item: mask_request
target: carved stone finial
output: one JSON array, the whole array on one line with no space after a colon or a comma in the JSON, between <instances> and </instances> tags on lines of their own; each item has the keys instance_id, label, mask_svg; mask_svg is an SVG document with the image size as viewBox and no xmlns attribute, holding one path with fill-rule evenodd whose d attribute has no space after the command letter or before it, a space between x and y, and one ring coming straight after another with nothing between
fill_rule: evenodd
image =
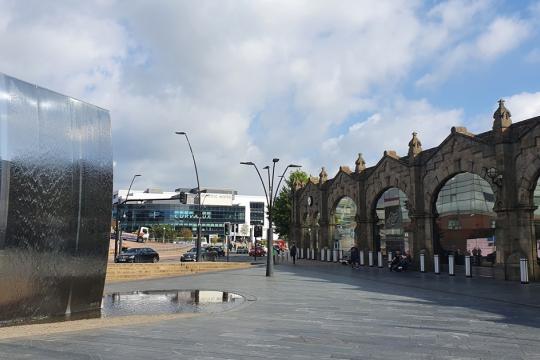
<instances>
[{"instance_id":1,"label":"carved stone finial","mask_svg":"<svg viewBox=\"0 0 540 360\"><path fill-rule=\"evenodd\" d=\"M496 131L504 130L512 124L510 111L504 106L504 99L498 100L499 106L493 115L494 120L493 125L493 130Z\"/></svg>"},{"instance_id":2,"label":"carved stone finial","mask_svg":"<svg viewBox=\"0 0 540 360\"><path fill-rule=\"evenodd\" d=\"M328 175L325 169L325 167L322 167L322 169L319 175L319 184L322 184L327 181L328 177Z\"/></svg>"},{"instance_id":3,"label":"carved stone finial","mask_svg":"<svg viewBox=\"0 0 540 360\"><path fill-rule=\"evenodd\" d=\"M358 157L355 163L355 173L359 173L365 170L366 166L365 167L365 162L363 158L362 153L360 153L359 152Z\"/></svg>"},{"instance_id":4,"label":"carved stone finial","mask_svg":"<svg viewBox=\"0 0 540 360\"><path fill-rule=\"evenodd\" d=\"M408 145L409 149L408 153L409 157L413 157L417 156L421 151L422 153L422 145L420 141L417 137L417 133L413 132L412 134L413 136Z\"/></svg>"}]
</instances>

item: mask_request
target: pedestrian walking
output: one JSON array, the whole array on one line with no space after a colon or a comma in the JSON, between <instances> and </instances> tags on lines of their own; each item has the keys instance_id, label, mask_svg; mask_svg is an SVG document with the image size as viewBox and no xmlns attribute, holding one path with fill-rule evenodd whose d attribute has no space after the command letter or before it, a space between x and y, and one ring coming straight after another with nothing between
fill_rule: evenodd
<instances>
[{"instance_id":1,"label":"pedestrian walking","mask_svg":"<svg viewBox=\"0 0 540 360\"><path fill-rule=\"evenodd\" d=\"M290 252L290 256L291 256L293 260L293 264L295 264L296 257L297 253L297 246L296 248L295 243L293 243L289 251Z\"/></svg>"}]
</instances>

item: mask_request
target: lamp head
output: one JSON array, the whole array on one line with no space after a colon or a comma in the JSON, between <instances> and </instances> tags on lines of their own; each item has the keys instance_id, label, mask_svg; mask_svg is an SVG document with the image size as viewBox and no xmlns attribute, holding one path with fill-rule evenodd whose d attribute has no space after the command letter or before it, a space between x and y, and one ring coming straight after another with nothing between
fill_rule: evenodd
<instances>
[{"instance_id":1,"label":"lamp head","mask_svg":"<svg viewBox=\"0 0 540 360\"><path fill-rule=\"evenodd\" d=\"M134 175L134 177L138 177L143 176L141 174L138 174Z\"/></svg>"},{"instance_id":2,"label":"lamp head","mask_svg":"<svg viewBox=\"0 0 540 360\"><path fill-rule=\"evenodd\" d=\"M269 169L269 166L265 166L265 167L262 168L264 169Z\"/></svg>"},{"instance_id":3,"label":"lamp head","mask_svg":"<svg viewBox=\"0 0 540 360\"><path fill-rule=\"evenodd\" d=\"M176 134L181 135L186 135L186 133L184 132L175 132Z\"/></svg>"},{"instance_id":4,"label":"lamp head","mask_svg":"<svg viewBox=\"0 0 540 360\"><path fill-rule=\"evenodd\" d=\"M278 158L274 158L272 161L275 163L276 163L280 160Z\"/></svg>"},{"instance_id":5,"label":"lamp head","mask_svg":"<svg viewBox=\"0 0 540 360\"><path fill-rule=\"evenodd\" d=\"M254 163L252 162L240 162L240 164L245 165L254 165Z\"/></svg>"},{"instance_id":6,"label":"lamp head","mask_svg":"<svg viewBox=\"0 0 540 360\"><path fill-rule=\"evenodd\" d=\"M289 165L288 166L288 167L293 168L300 168L301 166L302 165L291 164Z\"/></svg>"}]
</instances>

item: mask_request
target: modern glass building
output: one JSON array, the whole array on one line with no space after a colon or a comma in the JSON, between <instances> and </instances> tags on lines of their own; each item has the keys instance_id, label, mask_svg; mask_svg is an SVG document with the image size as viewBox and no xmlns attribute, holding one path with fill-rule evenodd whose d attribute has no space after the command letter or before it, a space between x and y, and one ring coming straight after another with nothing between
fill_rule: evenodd
<instances>
[{"instance_id":1,"label":"modern glass building","mask_svg":"<svg viewBox=\"0 0 540 360\"><path fill-rule=\"evenodd\" d=\"M188 189L178 189L174 192L164 192L158 189L147 189L143 191L133 190L129 193L128 202L123 203L127 196L127 190L121 190L115 193L113 199L113 204L120 203L120 230L132 232L142 226L154 228L166 225L172 227L176 230L189 229L195 235L197 230L199 205L197 196L188 192L187 204L181 203L179 197L180 191L188 191ZM253 238L254 226L263 225L263 235L265 239L268 226L265 196L254 196L238 195L234 190L208 189L201 195L202 199L201 234L207 238L213 236L224 237L225 223L237 224L236 237ZM116 217L116 206L113 206L113 221ZM234 231L234 227L230 230Z\"/></svg>"}]
</instances>

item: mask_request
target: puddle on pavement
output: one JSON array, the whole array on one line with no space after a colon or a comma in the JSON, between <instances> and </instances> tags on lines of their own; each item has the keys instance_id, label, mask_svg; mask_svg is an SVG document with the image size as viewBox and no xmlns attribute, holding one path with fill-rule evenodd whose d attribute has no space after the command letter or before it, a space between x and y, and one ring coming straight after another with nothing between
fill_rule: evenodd
<instances>
[{"instance_id":1,"label":"puddle on pavement","mask_svg":"<svg viewBox=\"0 0 540 360\"><path fill-rule=\"evenodd\" d=\"M103 296L101 310L55 317L5 322L0 322L0 327L31 324L58 322L76 320L102 318L109 318L134 315L155 315L189 313L213 313L226 311L242 304L246 299L242 296L231 292L192 290L156 290L152 291L139 291L107 294Z\"/></svg>"}]
</instances>

